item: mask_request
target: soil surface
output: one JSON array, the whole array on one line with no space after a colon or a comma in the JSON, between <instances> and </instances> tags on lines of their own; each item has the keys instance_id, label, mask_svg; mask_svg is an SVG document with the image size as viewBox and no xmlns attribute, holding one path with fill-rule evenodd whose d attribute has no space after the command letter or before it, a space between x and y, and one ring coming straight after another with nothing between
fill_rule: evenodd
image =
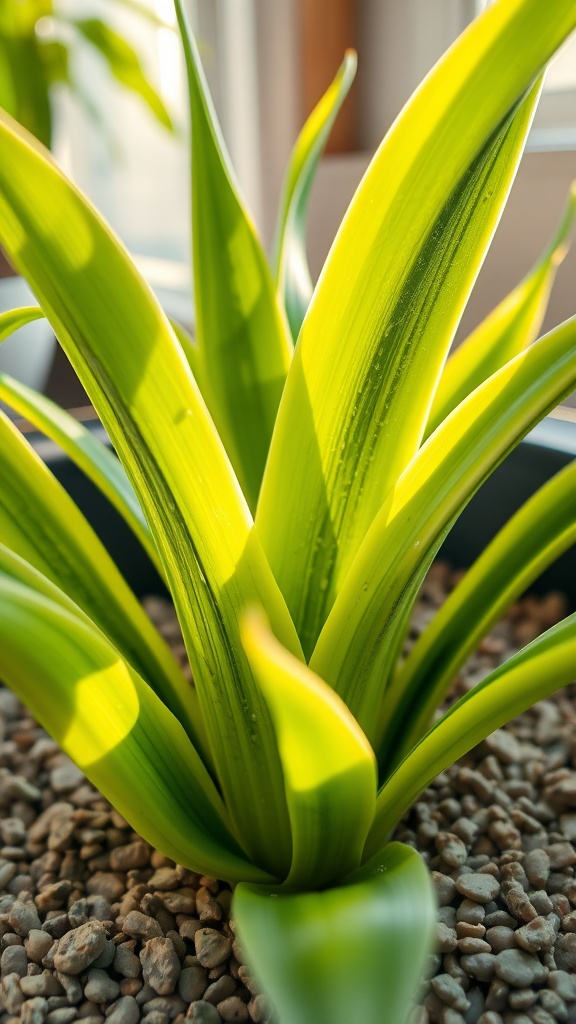
<instances>
[{"instance_id":1,"label":"soil surface","mask_svg":"<svg viewBox=\"0 0 576 1024\"><path fill-rule=\"evenodd\" d=\"M8 690L0 689L0 1024L65 1024L82 1019L87 1024L166 1024L191 1020L207 1024L234 1021L267 1022L271 1014L245 966L229 915L231 891L213 878L201 877L173 863L144 842L88 782ZM430 865L438 897L437 953L431 957L429 974L413 1016L413 1024L560 1024L576 1021L576 692L573 687L543 702L495 734L433 782L398 829L395 837L416 847ZM566 613L561 598L555 594L522 600L485 640L455 684L455 695L476 684L496 665ZM417 606L413 636L425 626L457 577L439 563L428 577ZM149 599L147 610L181 658L185 657L172 609L157 599Z\"/></svg>"}]
</instances>

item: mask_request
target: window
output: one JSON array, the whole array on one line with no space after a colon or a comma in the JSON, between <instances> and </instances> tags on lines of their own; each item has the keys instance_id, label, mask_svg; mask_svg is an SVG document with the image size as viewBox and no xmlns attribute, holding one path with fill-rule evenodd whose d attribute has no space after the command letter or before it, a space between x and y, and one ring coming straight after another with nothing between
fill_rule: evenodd
<instances>
[{"instance_id":1,"label":"window","mask_svg":"<svg viewBox=\"0 0 576 1024\"><path fill-rule=\"evenodd\" d=\"M179 264L188 258L188 201L186 148L183 143L184 77L178 39L170 23L174 13L171 3L164 0L140 0L140 4L167 21L164 29L123 5L104 0L85 0L82 15L102 18L137 50L147 73L176 123L179 133L171 134L153 118L141 100L117 83L97 55L79 42L73 52L72 75L97 112L96 118L88 118L85 111L68 93L60 97L55 152L60 163L95 203L136 256L155 260L158 267L169 261ZM74 13L75 0L60 0L61 10Z\"/></svg>"}]
</instances>

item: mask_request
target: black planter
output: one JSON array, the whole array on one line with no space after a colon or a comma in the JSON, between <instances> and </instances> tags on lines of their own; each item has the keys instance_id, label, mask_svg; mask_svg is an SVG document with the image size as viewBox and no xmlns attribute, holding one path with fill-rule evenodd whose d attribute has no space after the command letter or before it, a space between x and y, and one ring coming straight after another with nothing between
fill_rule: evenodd
<instances>
[{"instance_id":1,"label":"black planter","mask_svg":"<svg viewBox=\"0 0 576 1024\"><path fill-rule=\"evenodd\" d=\"M444 544L441 554L457 569L468 566L511 515L535 490L576 456L576 422L548 417L532 431L528 438L515 449L485 483L464 511ZM162 583L137 542L116 511L77 467L54 445L40 435L31 433L29 440L93 525L137 595L165 592ZM572 606L576 607L576 548L573 548L545 572L531 589L541 592L552 589L565 591ZM89 427L104 439L103 427L95 423Z\"/></svg>"},{"instance_id":2,"label":"black planter","mask_svg":"<svg viewBox=\"0 0 576 1024\"><path fill-rule=\"evenodd\" d=\"M162 594L166 592L165 587L141 546L116 510L79 468L52 442L36 432L27 434L27 438L40 456L73 499L92 525L128 582L138 597L153 594ZM84 423L99 439L108 443L104 429L97 421Z\"/></svg>"}]
</instances>

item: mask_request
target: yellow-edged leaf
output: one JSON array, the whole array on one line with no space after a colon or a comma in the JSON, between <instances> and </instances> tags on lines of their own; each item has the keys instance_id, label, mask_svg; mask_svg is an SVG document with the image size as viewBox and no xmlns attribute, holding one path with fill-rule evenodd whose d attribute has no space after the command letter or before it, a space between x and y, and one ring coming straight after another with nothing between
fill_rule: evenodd
<instances>
[{"instance_id":1,"label":"yellow-edged leaf","mask_svg":"<svg viewBox=\"0 0 576 1024\"><path fill-rule=\"evenodd\" d=\"M429 436L454 408L475 388L535 339L541 327L556 273L569 248L569 236L576 213L576 183L574 183L558 230L535 266L523 280L489 315L456 350L447 361L435 395L424 437Z\"/></svg>"},{"instance_id":2,"label":"yellow-edged leaf","mask_svg":"<svg viewBox=\"0 0 576 1024\"><path fill-rule=\"evenodd\" d=\"M362 539L380 506L419 447L438 380L461 315L502 210L522 149L536 97L538 73L576 24L576 8L571 0L497 0L473 23L429 74L390 130L358 188L325 264L301 331L279 411L256 517L258 531L299 633L307 658Z\"/></svg>"},{"instance_id":3,"label":"yellow-edged leaf","mask_svg":"<svg viewBox=\"0 0 576 1024\"><path fill-rule=\"evenodd\" d=\"M56 443L93 482L109 500L132 530L160 574L164 573L163 568L141 508L121 464L111 451L80 422L49 399L6 374L0 372L0 399ZM5 317L0 315L0 335ZM18 327L28 321L21 318L16 325Z\"/></svg>"},{"instance_id":4,"label":"yellow-edged leaf","mask_svg":"<svg viewBox=\"0 0 576 1024\"><path fill-rule=\"evenodd\" d=\"M246 859L233 836L222 801L208 773L180 723L86 617L75 614L68 602L60 603L58 591L31 579L29 567L10 566L7 574L0 549L0 675L89 778L142 836L174 860L200 872L215 872L233 882L240 880L267 881L267 876ZM34 588L21 580L27 576Z\"/></svg>"},{"instance_id":5,"label":"yellow-edged leaf","mask_svg":"<svg viewBox=\"0 0 576 1024\"><path fill-rule=\"evenodd\" d=\"M277 410L292 352L291 338L276 296L273 278L255 228L240 195L212 105L197 50L180 1L175 3L183 41L188 74L191 122L192 231L196 326L201 374L207 385L207 403L251 509L255 509Z\"/></svg>"},{"instance_id":6,"label":"yellow-edged leaf","mask_svg":"<svg viewBox=\"0 0 576 1024\"><path fill-rule=\"evenodd\" d=\"M541 338L481 385L441 425L418 452L378 514L358 554L321 635L309 665L333 686L346 702L376 748L385 757L391 725L401 693L387 689L393 671L404 624L423 577L448 530L480 484L538 420L576 386L576 317Z\"/></svg>"},{"instance_id":7,"label":"yellow-edged leaf","mask_svg":"<svg viewBox=\"0 0 576 1024\"><path fill-rule=\"evenodd\" d=\"M119 242L92 208L49 159L10 119L0 116L0 239L18 268L29 281L110 436L145 513L171 589L187 647L217 774L225 799L234 810L236 828L255 861L272 867L276 877L288 866L290 855L289 822L283 795L282 776L268 711L251 675L238 634L238 610L251 603L265 607L275 633L287 647L298 653L299 646L292 622L256 536L248 508L181 349L162 310ZM257 790L262 800L252 799Z\"/></svg>"},{"instance_id":8,"label":"yellow-edged leaf","mask_svg":"<svg viewBox=\"0 0 576 1024\"><path fill-rule=\"evenodd\" d=\"M415 644L393 683L390 693L401 695L393 726L389 730L397 752L386 751L386 763L391 767L412 748L430 724L435 710L442 704L458 671L481 640L506 610L554 560L576 542L576 460L541 487L502 528L447 599Z\"/></svg>"},{"instance_id":9,"label":"yellow-edged leaf","mask_svg":"<svg viewBox=\"0 0 576 1024\"><path fill-rule=\"evenodd\" d=\"M574 680L576 673L576 615L572 615L548 631L492 673L446 712L402 762L379 791L377 815L365 852L368 858L381 847L393 827L422 791L438 774L476 745L490 733L556 690Z\"/></svg>"},{"instance_id":10,"label":"yellow-edged leaf","mask_svg":"<svg viewBox=\"0 0 576 1024\"><path fill-rule=\"evenodd\" d=\"M296 340L313 293L313 285L308 265L306 246L306 220L310 193L319 160L337 116L354 80L357 64L356 51L348 50L335 78L310 115L300 133L292 152L283 187L275 238L273 263L276 278L283 301L294 340Z\"/></svg>"},{"instance_id":11,"label":"yellow-edged leaf","mask_svg":"<svg viewBox=\"0 0 576 1024\"><path fill-rule=\"evenodd\" d=\"M243 642L257 681L261 687L273 720L283 769L292 834L292 862L286 881L287 887L323 887L343 877L359 866L365 839L373 819L377 778L375 756L366 738L341 699L320 679L277 642L260 613L254 612L245 617L242 633Z\"/></svg>"},{"instance_id":12,"label":"yellow-edged leaf","mask_svg":"<svg viewBox=\"0 0 576 1024\"><path fill-rule=\"evenodd\" d=\"M124 656L146 679L165 703L181 719L191 736L198 737L203 731L196 693L184 677L170 651L153 626L90 525L61 485L4 413L0 411L0 541L30 563L62 590L86 612Z\"/></svg>"},{"instance_id":13,"label":"yellow-edged leaf","mask_svg":"<svg viewBox=\"0 0 576 1024\"><path fill-rule=\"evenodd\" d=\"M242 884L234 892L232 910L251 970L282 1014L282 1024L404 1024L423 972L425 959L431 948L435 916L435 901L428 869L416 851L402 844L392 843L340 886L317 892L288 894L285 890Z\"/></svg>"}]
</instances>

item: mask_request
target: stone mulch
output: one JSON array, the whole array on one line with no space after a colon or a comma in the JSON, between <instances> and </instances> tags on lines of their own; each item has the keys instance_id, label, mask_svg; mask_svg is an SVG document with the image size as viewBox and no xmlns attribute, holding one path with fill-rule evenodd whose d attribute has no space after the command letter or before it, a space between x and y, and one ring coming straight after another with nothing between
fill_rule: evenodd
<instances>
[{"instance_id":1,"label":"stone mulch","mask_svg":"<svg viewBox=\"0 0 576 1024\"><path fill-rule=\"evenodd\" d=\"M245 967L229 916L231 893L225 885L182 868L148 846L86 780L9 691L0 689L0 1024L67 1024L78 1019L88 1024L166 1024L191 1020L207 1024L234 1021L267 1022L271 1014ZM436 952L412 1024L550 1024L576 1021L576 703L569 689L541 704L489 738L467 757L437 778L398 829L395 837L416 846L430 866L439 900ZM560 597L522 600L481 646L457 682L457 691L475 685L490 669L565 613ZM425 625L457 577L438 564L429 575L418 603L414 632ZM147 610L182 657L184 653L172 611L163 603L151 598Z\"/></svg>"},{"instance_id":2,"label":"stone mulch","mask_svg":"<svg viewBox=\"0 0 576 1024\"><path fill-rule=\"evenodd\" d=\"M495 733L455 765L441 774L422 796L394 836L419 850L431 869L438 900L437 950L411 1024L551 1024L576 1021L576 729L576 690L573 686L542 702ZM561 595L551 594L544 598L529 597L518 603L484 641L455 684L455 696L473 687L497 665L567 613ZM458 577L440 563L434 567L423 588L415 620L415 634L425 625Z\"/></svg>"}]
</instances>

